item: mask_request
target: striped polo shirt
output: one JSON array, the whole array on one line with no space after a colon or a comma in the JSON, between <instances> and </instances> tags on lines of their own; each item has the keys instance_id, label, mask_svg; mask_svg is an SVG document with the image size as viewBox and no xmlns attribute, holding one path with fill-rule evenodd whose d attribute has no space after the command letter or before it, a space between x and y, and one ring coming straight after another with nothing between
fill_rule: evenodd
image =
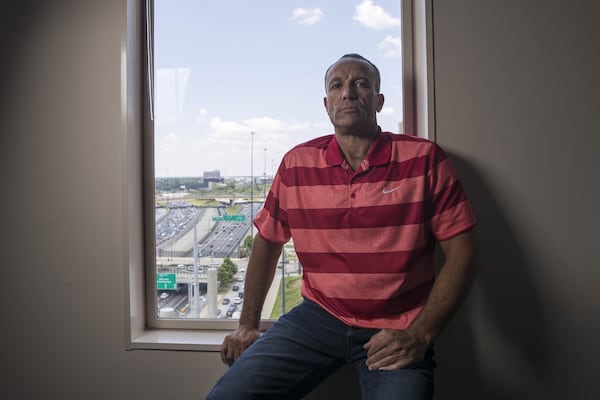
<instances>
[{"instance_id":1,"label":"striped polo shirt","mask_svg":"<svg viewBox=\"0 0 600 400\"><path fill-rule=\"evenodd\" d=\"M434 254L436 242L450 239L472 228L476 221L454 169L443 150L430 140L381 131L358 170L352 170L345 160L334 135L320 137L295 147L284 156L264 205L254 221L260 235L266 240L281 244L293 237L296 252L303 269L302 295L318 304L343 322L353 327L406 329L425 304L434 280Z\"/></svg>"}]
</instances>

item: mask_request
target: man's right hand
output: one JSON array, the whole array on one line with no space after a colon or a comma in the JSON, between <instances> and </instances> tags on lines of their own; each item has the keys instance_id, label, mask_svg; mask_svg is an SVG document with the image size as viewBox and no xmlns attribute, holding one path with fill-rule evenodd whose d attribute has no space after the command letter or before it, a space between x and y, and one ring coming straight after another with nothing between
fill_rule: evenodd
<instances>
[{"instance_id":1,"label":"man's right hand","mask_svg":"<svg viewBox=\"0 0 600 400\"><path fill-rule=\"evenodd\" d=\"M260 337L260 333L257 329L244 326L240 326L230 334L226 336L220 350L221 358L224 364L231 366L240 355L255 341Z\"/></svg>"}]
</instances>

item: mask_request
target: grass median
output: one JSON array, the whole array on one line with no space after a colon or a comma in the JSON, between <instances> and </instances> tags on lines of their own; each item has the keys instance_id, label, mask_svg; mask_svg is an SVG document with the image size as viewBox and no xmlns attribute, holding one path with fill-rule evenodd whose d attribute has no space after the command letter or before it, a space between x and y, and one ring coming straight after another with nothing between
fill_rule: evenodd
<instances>
[{"instance_id":1,"label":"grass median","mask_svg":"<svg viewBox=\"0 0 600 400\"><path fill-rule=\"evenodd\" d=\"M301 292L301 283L302 281L301 276L294 276L290 277L286 276L285 279L285 310L286 314L292 308L297 305L301 303L302 299ZM282 313L282 294L281 290L279 290L270 318L273 319L277 319Z\"/></svg>"}]
</instances>

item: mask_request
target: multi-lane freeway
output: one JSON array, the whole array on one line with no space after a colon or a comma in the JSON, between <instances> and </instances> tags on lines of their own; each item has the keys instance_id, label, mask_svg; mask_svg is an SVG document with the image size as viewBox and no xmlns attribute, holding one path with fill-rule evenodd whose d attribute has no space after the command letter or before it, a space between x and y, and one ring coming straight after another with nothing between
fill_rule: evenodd
<instances>
[{"instance_id":1,"label":"multi-lane freeway","mask_svg":"<svg viewBox=\"0 0 600 400\"><path fill-rule=\"evenodd\" d=\"M194 243L197 257L217 267L223 258L230 257L235 259L240 256L240 246L251 231L251 220L262 207L262 203L247 203L241 205L241 209L235 218L225 218L221 208L207 208L199 209L181 202L175 209L157 209L156 224L157 238L162 237L167 239L157 240L157 253L173 260L174 256L183 257L194 257ZM160 265L158 273L177 273L177 290L157 290L157 303L160 317L192 318L207 317L206 300L206 283L199 285L200 302L194 310L189 300L192 269L194 265ZM241 307L243 300L243 288L246 260L236 262L239 269L228 292L218 296L217 318L235 318ZM204 277L202 282L206 282L206 265L199 266Z\"/></svg>"},{"instance_id":2,"label":"multi-lane freeway","mask_svg":"<svg viewBox=\"0 0 600 400\"><path fill-rule=\"evenodd\" d=\"M251 220L251 204L242 204L242 208L238 215L243 216L244 221L217 221L207 238L198 245L200 251L199 256L209 256L221 258L228 257L239 257L240 246L246 236L250 234ZM262 204L253 203L254 208L252 216L256 214L262 206Z\"/></svg>"},{"instance_id":3,"label":"multi-lane freeway","mask_svg":"<svg viewBox=\"0 0 600 400\"><path fill-rule=\"evenodd\" d=\"M190 205L186 207L180 204L177 208L169 209L157 209L156 218L157 254L161 256L174 257L193 257L194 243L198 246L199 256L210 256L218 258L231 257L238 257L241 245L245 237L250 234L251 224L251 218L256 215L262 206L262 203L246 203L241 205L241 210L236 216L237 220L223 220L223 213L221 208L197 208Z\"/></svg>"}]
</instances>

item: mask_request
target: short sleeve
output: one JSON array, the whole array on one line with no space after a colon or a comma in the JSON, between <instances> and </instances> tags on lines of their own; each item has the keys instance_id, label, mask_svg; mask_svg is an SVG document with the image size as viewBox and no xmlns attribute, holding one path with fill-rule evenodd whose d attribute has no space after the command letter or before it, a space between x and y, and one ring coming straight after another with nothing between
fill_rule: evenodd
<instances>
[{"instance_id":1,"label":"short sleeve","mask_svg":"<svg viewBox=\"0 0 600 400\"><path fill-rule=\"evenodd\" d=\"M272 242L282 244L287 242L291 237L291 233L287 222L286 201L286 186L282 181L282 175L284 172L284 162L282 162L274 178L273 182L266 199L264 206L253 221L259 233L263 238Z\"/></svg>"},{"instance_id":2,"label":"short sleeve","mask_svg":"<svg viewBox=\"0 0 600 400\"><path fill-rule=\"evenodd\" d=\"M434 144L430 156L430 169L428 174L429 190L430 195L429 199L430 215L429 224L432 232L437 240L442 241L450 239L473 228L476 224L476 218L452 162L438 145Z\"/></svg>"}]
</instances>

